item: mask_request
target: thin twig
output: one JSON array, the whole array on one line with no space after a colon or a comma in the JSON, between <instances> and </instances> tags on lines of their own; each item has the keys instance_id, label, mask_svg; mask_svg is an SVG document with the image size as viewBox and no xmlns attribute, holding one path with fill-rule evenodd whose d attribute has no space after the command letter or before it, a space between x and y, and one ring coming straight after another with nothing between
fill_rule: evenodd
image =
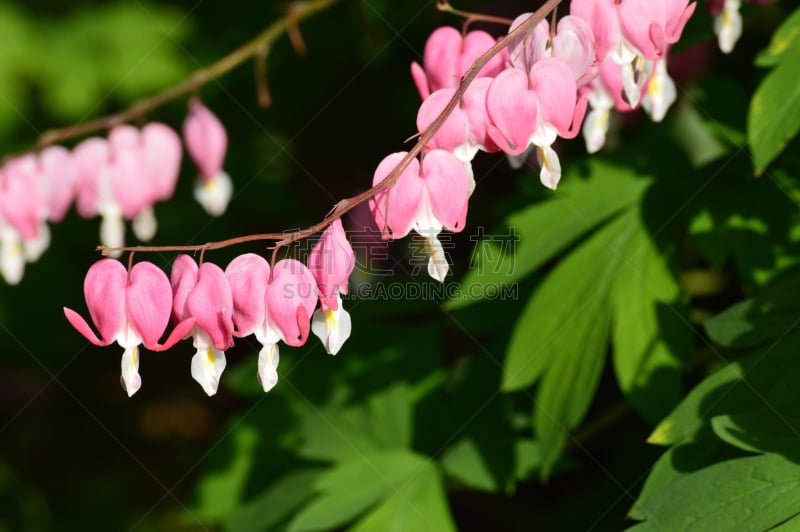
<instances>
[{"instance_id":1,"label":"thin twig","mask_svg":"<svg viewBox=\"0 0 800 532\"><path fill-rule=\"evenodd\" d=\"M438 0L436 6L436 8L440 11L452 14L466 19L466 24L469 24L473 22L486 22L510 26L514 20L503 17L465 11L454 8L447 0Z\"/></svg>"}]
</instances>

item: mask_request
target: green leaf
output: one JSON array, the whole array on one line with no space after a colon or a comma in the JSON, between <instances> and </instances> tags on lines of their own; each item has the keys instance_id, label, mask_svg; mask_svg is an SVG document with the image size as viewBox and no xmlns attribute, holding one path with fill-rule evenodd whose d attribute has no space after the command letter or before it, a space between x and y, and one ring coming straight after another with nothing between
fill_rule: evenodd
<instances>
[{"instance_id":1,"label":"green leaf","mask_svg":"<svg viewBox=\"0 0 800 532\"><path fill-rule=\"evenodd\" d=\"M394 492L377 508L358 522L351 530L355 532L387 531L392 532L419 531L446 532L456 530L449 508L447 499L440 475L433 462L428 462L411 478Z\"/></svg>"},{"instance_id":2,"label":"green leaf","mask_svg":"<svg viewBox=\"0 0 800 532\"><path fill-rule=\"evenodd\" d=\"M232 434L232 448L230 454L230 462L223 470L207 472L200 481L197 488L198 502L196 512L204 518L214 520L224 518L239 505L257 453L260 434L255 428L245 425L240 425Z\"/></svg>"},{"instance_id":3,"label":"green leaf","mask_svg":"<svg viewBox=\"0 0 800 532\"><path fill-rule=\"evenodd\" d=\"M510 440L479 441L475 438L466 438L447 448L441 459L441 465L446 474L471 488L492 493L512 491L514 485L515 478L514 449L514 442Z\"/></svg>"},{"instance_id":4,"label":"green leaf","mask_svg":"<svg viewBox=\"0 0 800 532\"><path fill-rule=\"evenodd\" d=\"M292 520L288 529L293 532L323 530L343 525L350 521L389 495L395 494L413 477L420 474L430 466L429 459L408 451L390 451L386 452L361 456L343 463L320 476L314 486L320 495L303 508Z\"/></svg>"},{"instance_id":5,"label":"green leaf","mask_svg":"<svg viewBox=\"0 0 800 532\"><path fill-rule=\"evenodd\" d=\"M711 419L712 429L722 440L743 450L753 452L773 452L781 454L796 461L800 460L800 411L796 401L787 406L773 404L757 406L738 413L718 416Z\"/></svg>"},{"instance_id":6,"label":"green leaf","mask_svg":"<svg viewBox=\"0 0 800 532\"><path fill-rule=\"evenodd\" d=\"M230 514L224 521L226 529L235 532L258 532L271 529L289 517L291 513L307 500L311 496L312 486L321 473L320 469L298 469L271 484L268 489L245 503Z\"/></svg>"},{"instance_id":7,"label":"green leaf","mask_svg":"<svg viewBox=\"0 0 800 532\"><path fill-rule=\"evenodd\" d=\"M647 521L632 530L766 530L800 514L800 465L774 453L759 456L735 459L710 466L698 472L678 479L648 499L646 505Z\"/></svg>"},{"instance_id":8,"label":"green leaf","mask_svg":"<svg viewBox=\"0 0 800 532\"><path fill-rule=\"evenodd\" d=\"M348 407L335 406L309 411L302 421L305 442L299 450L300 456L314 460L337 461L351 460L365 454L383 450L404 449L410 447L412 435L412 407L411 397L404 384L400 383L369 398L366 407L359 405Z\"/></svg>"},{"instance_id":9,"label":"green leaf","mask_svg":"<svg viewBox=\"0 0 800 532\"><path fill-rule=\"evenodd\" d=\"M708 428L695 433L690 439L668 449L656 462L651 469L640 494L629 513L629 517L638 520L643 520L648 517L649 499L675 481L711 465L722 461L740 457L741 452L722 441Z\"/></svg>"},{"instance_id":10,"label":"green leaf","mask_svg":"<svg viewBox=\"0 0 800 532\"><path fill-rule=\"evenodd\" d=\"M800 72L800 48L795 48L791 53L791 57L784 61L766 76L754 93L749 109L747 133L750 147L753 156L756 174L760 174L783 150L791 139L795 137L800 129L800 86L796 83Z\"/></svg>"},{"instance_id":11,"label":"green leaf","mask_svg":"<svg viewBox=\"0 0 800 532\"><path fill-rule=\"evenodd\" d=\"M524 388L542 378L534 406L534 430L543 452L542 475L546 477L563 450L569 431L579 424L589 407L603 369L610 325L609 294L612 281L622 263L622 252L636 226L636 212L628 212L605 227L563 260L535 291L514 329L504 369L503 388L508 391Z\"/></svg>"},{"instance_id":12,"label":"green leaf","mask_svg":"<svg viewBox=\"0 0 800 532\"><path fill-rule=\"evenodd\" d=\"M734 348L754 347L770 340L778 339L800 323L800 276L795 269L774 280L755 298L743 301L704 322L704 327L711 338L721 345Z\"/></svg>"},{"instance_id":13,"label":"green leaf","mask_svg":"<svg viewBox=\"0 0 800 532\"><path fill-rule=\"evenodd\" d=\"M574 356L583 357L587 342L594 352L605 351L604 338L594 338L593 332L603 332L602 324L608 325L608 312L597 312L606 305L611 282L621 262L621 251L630 236L634 218L629 212L602 229L565 258L540 285L529 300L513 331L503 371L502 388L507 391L519 390L535 383L550 366L553 360ZM603 340L602 346L597 340Z\"/></svg>"},{"instance_id":14,"label":"green leaf","mask_svg":"<svg viewBox=\"0 0 800 532\"><path fill-rule=\"evenodd\" d=\"M461 308L485 297L491 297L500 286L507 286L527 276L583 235L597 229L606 219L638 200L651 181L637 176L628 166L618 166L595 157L587 161L589 179L582 179L578 164L571 165L558 190L553 193L556 198L532 206L509 216L500 237L497 233L477 243L473 251L474 265L462 281L462 293L473 297L450 300L446 305L451 309Z\"/></svg>"},{"instance_id":15,"label":"green leaf","mask_svg":"<svg viewBox=\"0 0 800 532\"><path fill-rule=\"evenodd\" d=\"M765 403L775 405L792 404L796 393L796 375L800 373L800 358L796 355L800 347L800 335L796 332L723 368L705 379L659 424L648 439L649 443L667 445L689 438L699 430L709 426L711 418L727 414L735 414Z\"/></svg>"},{"instance_id":16,"label":"green leaf","mask_svg":"<svg viewBox=\"0 0 800 532\"><path fill-rule=\"evenodd\" d=\"M681 363L692 350L692 330L689 324L685 306L681 301L681 292L678 282L662 254L644 227L640 225L628 244L623 257L623 266L612 285L613 333L613 359L615 372L620 388L644 418L653 423L659 422L679 401L682 394Z\"/></svg>"},{"instance_id":17,"label":"green leaf","mask_svg":"<svg viewBox=\"0 0 800 532\"><path fill-rule=\"evenodd\" d=\"M769 46L756 57L755 63L759 66L774 66L790 57L792 51L797 49L800 44L800 9L796 9L791 15L787 17L774 33Z\"/></svg>"}]
</instances>

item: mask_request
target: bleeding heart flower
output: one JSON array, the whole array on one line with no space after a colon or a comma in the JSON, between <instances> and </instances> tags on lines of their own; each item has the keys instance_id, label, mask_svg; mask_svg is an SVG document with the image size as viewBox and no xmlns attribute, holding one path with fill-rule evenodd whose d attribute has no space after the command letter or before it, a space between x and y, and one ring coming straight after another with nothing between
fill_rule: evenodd
<instances>
[{"instance_id":1,"label":"bleeding heart flower","mask_svg":"<svg viewBox=\"0 0 800 532\"><path fill-rule=\"evenodd\" d=\"M263 346L259 354L258 376L265 392L273 388L278 380L277 368L279 360L278 342L282 340L290 346L300 346L306 342L310 328L309 321L317 302L318 295L316 281L307 267L295 259L284 259L279 261L271 272L268 263L260 256L253 254L245 254L234 259L225 270L232 290L234 306L234 320L237 336L242 337L253 334Z\"/></svg>"},{"instance_id":2,"label":"bleeding heart flower","mask_svg":"<svg viewBox=\"0 0 800 532\"><path fill-rule=\"evenodd\" d=\"M471 31L464 36L453 27L440 27L431 34L426 43L423 58L424 68L415 62L411 66L412 77L423 100L427 99L430 94L442 88L456 88L460 80L477 58L494 45L496 41L492 36L483 31ZM489 61L478 73L478 77L494 77L503 71L507 52L504 50Z\"/></svg>"},{"instance_id":3,"label":"bleeding heart flower","mask_svg":"<svg viewBox=\"0 0 800 532\"><path fill-rule=\"evenodd\" d=\"M150 262L139 262L128 272L120 262L112 259L102 259L94 264L87 273L84 283L84 294L90 315L99 333L99 337L78 313L65 307L64 312L69 323L92 343L99 346L109 345L115 341L124 349L122 360L122 384L130 397L141 387L141 379L138 372L139 360L139 346L143 344L150 350L163 351L174 345L192 329L195 320L191 318L179 322L162 345L159 340L168 325L172 304L172 292L166 274Z\"/></svg>"},{"instance_id":4,"label":"bleeding heart flower","mask_svg":"<svg viewBox=\"0 0 800 532\"><path fill-rule=\"evenodd\" d=\"M347 238L340 219L335 219L324 232L320 240L316 243L308 257L308 267L315 279L319 290L320 308L313 313L311 326L312 332L322 341L328 354L336 355L351 333L351 318L342 305L341 294L347 294L349 277L355 265L355 254Z\"/></svg>"},{"instance_id":5,"label":"bleeding heart flower","mask_svg":"<svg viewBox=\"0 0 800 532\"><path fill-rule=\"evenodd\" d=\"M225 350L233 346L233 295L227 278L221 268L214 264L205 262L198 267L194 259L187 255L179 255L173 264L171 275L171 281L173 292L173 316L176 322L194 318L195 324L189 333L193 338L193 344L197 351L192 359L191 368L192 376L210 397L216 393L221 375L226 367Z\"/></svg>"},{"instance_id":6,"label":"bleeding heart flower","mask_svg":"<svg viewBox=\"0 0 800 532\"><path fill-rule=\"evenodd\" d=\"M465 225L469 194L469 178L461 162L450 153L443 150L433 150L425 154L421 164L416 158L412 161L389 190L377 194L368 202L377 224L384 232L391 231L390 238L403 238L412 229L424 238L430 256L427 272L442 283L449 269L449 265L437 236L443 228L456 232L461 231ZM373 185L380 184L396 167L407 152L399 152L387 156L379 165L374 174Z\"/></svg>"},{"instance_id":7,"label":"bleeding heart flower","mask_svg":"<svg viewBox=\"0 0 800 532\"><path fill-rule=\"evenodd\" d=\"M222 169L227 149L228 140L225 128L216 116L197 98L192 98L189 102L189 112L183 124L183 134L188 152L200 171L200 175L195 184L194 192L196 200L201 204L208 213L214 216L221 216L225 211L232 196L233 188L231 179Z\"/></svg>"}]
</instances>

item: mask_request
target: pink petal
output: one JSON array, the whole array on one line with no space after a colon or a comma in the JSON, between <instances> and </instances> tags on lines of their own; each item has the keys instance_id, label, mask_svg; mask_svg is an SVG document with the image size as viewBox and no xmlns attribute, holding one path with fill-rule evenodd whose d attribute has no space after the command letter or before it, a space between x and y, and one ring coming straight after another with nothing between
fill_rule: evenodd
<instances>
[{"instance_id":1,"label":"pink petal","mask_svg":"<svg viewBox=\"0 0 800 532\"><path fill-rule=\"evenodd\" d=\"M84 218L91 218L97 216L100 200L100 184L107 176L110 153L109 145L105 139L97 137L93 137L83 141L74 148L73 155L77 172L77 188L76 207L80 216Z\"/></svg>"},{"instance_id":2,"label":"pink petal","mask_svg":"<svg viewBox=\"0 0 800 532\"><path fill-rule=\"evenodd\" d=\"M310 319L317 302L317 289L315 280L308 268L302 263L293 259L283 259L276 264L273 271L273 278L267 289L266 298L270 322L278 327L282 333L284 340L288 345L295 346L303 345L307 339L310 328Z\"/></svg>"},{"instance_id":3,"label":"pink petal","mask_svg":"<svg viewBox=\"0 0 800 532\"><path fill-rule=\"evenodd\" d=\"M154 197L150 180L144 172L144 156L139 129L129 125L121 125L113 127L109 133L109 144L111 151L109 168L112 178L112 184L113 197L122 208L123 216L127 219L133 219L143 210L154 203Z\"/></svg>"},{"instance_id":4,"label":"pink petal","mask_svg":"<svg viewBox=\"0 0 800 532\"><path fill-rule=\"evenodd\" d=\"M127 283L127 272L125 268L119 261L112 259L101 259L93 264L89 269L84 281L84 294L88 309L93 322L97 327L99 334L105 345L110 344L120 330L124 327L126 315L125 306L125 294Z\"/></svg>"},{"instance_id":5,"label":"pink petal","mask_svg":"<svg viewBox=\"0 0 800 532\"><path fill-rule=\"evenodd\" d=\"M535 64L530 72L530 80L539 102L539 120L552 125L561 133L569 131L576 105L577 87L575 79L569 66L561 60L554 58L546 58Z\"/></svg>"},{"instance_id":6,"label":"pink petal","mask_svg":"<svg viewBox=\"0 0 800 532\"><path fill-rule=\"evenodd\" d=\"M29 154L9 160L3 169L2 187L0 191L0 200L2 204L2 212L7 221L13 225L19 232L23 239L30 240L38 236L40 224L44 217L47 207L45 199L42 193L37 175L38 171L35 155Z\"/></svg>"},{"instance_id":7,"label":"pink petal","mask_svg":"<svg viewBox=\"0 0 800 532\"><path fill-rule=\"evenodd\" d=\"M455 81L457 85L461 78L478 58L492 47L497 42L492 36L481 30L468 32L465 36L461 45L461 51L457 68L455 74L459 77ZM495 77L505 69L505 62L508 57L505 48L503 51L491 58L483 68L478 72L478 76L483 77Z\"/></svg>"},{"instance_id":8,"label":"pink petal","mask_svg":"<svg viewBox=\"0 0 800 532\"><path fill-rule=\"evenodd\" d=\"M655 32L663 35L667 21L665 0L626 0L618 5L619 19L624 35L629 42L642 53L645 58L652 60L660 59L659 43L654 43L651 37L653 25L661 27Z\"/></svg>"},{"instance_id":9,"label":"pink petal","mask_svg":"<svg viewBox=\"0 0 800 532\"><path fill-rule=\"evenodd\" d=\"M256 327L264 323L266 319L266 289L270 274L270 266L264 258L255 254L249 253L237 257L229 263L225 271L231 289L233 301L233 321L236 327L236 336L243 337L253 333Z\"/></svg>"},{"instance_id":10,"label":"pink petal","mask_svg":"<svg viewBox=\"0 0 800 532\"><path fill-rule=\"evenodd\" d=\"M532 29L528 31L520 38L516 39L509 44L508 48L509 60L514 67L527 72L534 63L539 59L546 56L546 52L547 42L550 37L549 24L546 20L543 20ZM508 33L510 33L529 18L533 13L524 13L517 16L509 27Z\"/></svg>"},{"instance_id":11,"label":"pink petal","mask_svg":"<svg viewBox=\"0 0 800 532\"><path fill-rule=\"evenodd\" d=\"M672 5L668 12L668 19L665 31L668 43L673 44L679 40L687 22L694 12L697 6L697 2L687 5L688 0L673 0ZM757 3L765 3L760 1Z\"/></svg>"},{"instance_id":12,"label":"pink petal","mask_svg":"<svg viewBox=\"0 0 800 532\"><path fill-rule=\"evenodd\" d=\"M186 254L182 254L177 256L173 263L170 275L170 282L173 296L172 303L172 314L176 323L187 319L192 316L186 305L187 298L194 287L197 283L198 273L198 268L197 264L193 258Z\"/></svg>"},{"instance_id":13,"label":"pink petal","mask_svg":"<svg viewBox=\"0 0 800 532\"><path fill-rule=\"evenodd\" d=\"M527 75L520 70L510 69L503 72L495 78L488 90L486 104L488 113L492 123L488 128L489 137L505 152L512 155L517 155L525 151L529 143L530 138L536 127L538 100L536 94L528 89L529 81Z\"/></svg>"},{"instance_id":14,"label":"pink petal","mask_svg":"<svg viewBox=\"0 0 800 532\"><path fill-rule=\"evenodd\" d=\"M63 220L77 192L78 182L78 170L72 154L65 148L61 146L51 146L43 150L39 156L40 177L48 186L48 195L49 212L48 219L53 222L59 222Z\"/></svg>"},{"instance_id":15,"label":"pink petal","mask_svg":"<svg viewBox=\"0 0 800 532\"><path fill-rule=\"evenodd\" d=\"M143 170L150 183L152 196L150 198L151 205L157 200L168 200L173 196L179 176L182 156L182 147L179 135L170 127L163 123L153 122L144 126L141 131L141 136L143 164Z\"/></svg>"},{"instance_id":16,"label":"pink petal","mask_svg":"<svg viewBox=\"0 0 800 532\"><path fill-rule=\"evenodd\" d=\"M215 177L222 169L228 142L227 134L223 125L215 115L197 98L192 98L189 103L189 111L183 125L183 135L187 150L200 171L201 175L207 179Z\"/></svg>"},{"instance_id":17,"label":"pink petal","mask_svg":"<svg viewBox=\"0 0 800 532\"><path fill-rule=\"evenodd\" d=\"M355 265L355 255L347 238L340 219L336 219L324 232L322 236L312 249L308 258L308 267L315 279L319 290L319 297L326 308L338 309L337 294L347 292L349 278Z\"/></svg>"},{"instance_id":18,"label":"pink petal","mask_svg":"<svg viewBox=\"0 0 800 532\"><path fill-rule=\"evenodd\" d=\"M570 4L570 14L581 18L589 25L595 40L595 53L597 61L603 61L611 49L619 43L622 37L617 11L617 6L615 0L572 0Z\"/></svg>"},{"instance_id":19,"label":"pink petal","mask_svg":"<svg viewBox=\"0 0 800 532\"><path fill-rule=\"evenodd\" d=\"M445 26L436 29L427 40L424 51L424 66L431 93L442 88L453 88L457 86L459 81L459 75L456 71L458 58L461 53L462 39L460 32L454 28Z\"/></svg>"},{"instance_id":20,"label":"pink petal","mask_svg":"<svg viewBox=\"0 0 800 532\"><path fill-rule=\"evenodd\" d=\"M428 190L434 214L444 227L452 231L458 232L464 228L469 194L469 179L463 164L450 153L442 150L434 150L425 155L422 164L422 169L425 185Z\"/></svg>"},{"instance_id":21,"label":"pink petal","mask_svg":"<svg viewBox=\"0 0 800 532\"><path fill-rule=\"evenodd\" d=\"M594 37L588 24L579 17L567 15L558 22L558 30L553 40L553 57L564 61L570 68L576 80L583 78L595 60Z\"/></svg>"},{"instance_id":22,"label":"pink petal","mask_svg":"<svg viewBox=\"0 0 800 532\"><path fill-rule=\"evenodd\" d=\"M113 336L110 340L105 341L97 337L97 336L85 320L85 319L76 312L68 308L64 307L63 309L65 316L73 327L93 344L99 346L106 346L113 342Z\"/></svg>"},{"instance_id":23,"label":"pink petal","mask_svg":"<svg viewBox=\"0 0 800 532\"><path fill-rule=\"evenodd\" d=\"M493 78L482 77L474 80L465 93L461 105L467 115L470 129L470 143L483 149L488 152L494 152L499 150L498 146L488 135L488 127L491 123L486 106L486 100L489 88L492 84Z\"/></svg>"},{"instance_id":24,"label":"pink petal","mask_svg":"<svg viewBox=\"0 0 800 532\"><path fill-rule=\"evenodd\" d=\"M410 67L412 78L422 99L425 100L430 94L430 89L428 85L428 79L423 67L416 62L413 62Z\"/></svg>"},{"instance_id":25,"label":"pink petal","mask_svg":"<svg viewBox=\"0 0 800 532\"><path fill-rule=\"evenodd\" d=\"M145 346L153 350L164 349L158 343L168 324L172 306L172 293L169 280L163 271L150 262L139 262L129 271L130 283L126 292L126 303L129 320L142 339Z\"/></svg>"},{"instance_id":26,"label":"pink petal","mask_svg":"<svg viewBox=\"0 0 800 532\"><path fill-rule=\"evenodd\" d=\"M387 192L381 192L371 199L369 203L371 212L379 228L384 229L388 226L392 238L401 238L407 235L420 208L423 190L423 183L419 176L419 161L414 158L400 175L395 183L388 192L388 208L386 202ZM395 169L406 154L406 152L398 152L385 157L374 172L373 186L384 180ZM388 210L388 224L383 217Z\"/></svg>"},{"instance_id":27,"label":"pink petal","mask_svg":"<svg viewBox=\"0 0 800 532\"><path fill-rule=\"evenodd\" d=\"M196 318L196 325L208 334L216 348L223 351L233 346L233 324L232 320L233 308L233 298L231 288L228 280L221 268L214 264L206 262L199 267L197 283L186 300L186 307L192 317Z\"/></svg>"},{"instance_id":28,"label":"pink petal","mask_svg":"<svg viewBox=\"0 0 800 532\"><path fill-rule=\"evenodd\" d=\"M452 151L469 140L470 126L467 113L459 106L457 106L427 145L427 149L441 149ZM440 89L429 96L421 105L417 117L417 128L420 133L424 133L429 126L441 113L445 108L454 94L456 89Z\"/></svg>"},{"instance_id":29,"label":"pink petal","mask_svg":"<svg viewBox=\"0 0 800 532\"><path fill-rule=\"evenodd\" d=\"M157 343L147 346L150 349L154 351L164 351L174 346L178 342L189 335L195 324L195 318L190 318L177 324L167 338L163 343Z\"/></svg>"}]
</instances>

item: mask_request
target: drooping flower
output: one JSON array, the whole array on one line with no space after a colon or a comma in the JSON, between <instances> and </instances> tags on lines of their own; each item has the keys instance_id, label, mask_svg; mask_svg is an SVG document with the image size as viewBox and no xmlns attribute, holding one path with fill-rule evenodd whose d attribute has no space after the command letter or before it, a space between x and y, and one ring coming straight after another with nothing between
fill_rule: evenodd
<instances>
[{"instance_id":1,"label":"drooping flower","mask_svg":"<svg viewBox=\"0 0 800 532\"><path fill-rule=\"evenodd\" d=\"M47 202L38 173L38 164L36 156L29 154L8 161L0 172L0 272L8 283L13 285L20 282L24 273L25 263L37 260L50 244L50 232L46 222L48 211Z\"/></svg>"},{"instance_id":2,"label":"drooping flower","mask_svg":"<svg viewBox=\"0 0 800 532\"><path fill-rule=\"evenodd\" d=\"M543 20L522 37L513 41L508 46L510 61L514 67L527 72L540 60L547 57L555 57L569 66L579 87L585 85L596 73L591 68L596 60L593 35L589 26L582 18L570 15L561 18L558 23L554 35L551 35L549 21ZM519 16L514 20L509 28L509 33L528 19L532 14L526 13Z\"/></svg>"},{"instance_id":3,"label":"drooping flower","mask_svg":"<svg viewBox=\"0 0 800 532\"><path fill-rule=\"evenodd\" d=\"M193 339L193 344L197 351L191 361L191 372L193 377L210 397L216 393L220 378L226 366L225 350L233 346L233 298L229 282L222 269L214 264L205 262L199 267L193 258L184 254L177 257L173 264L170 278L173 291L173 316L177 323L189 319L195 319L195 325L189 333Z\"/></svg>"},{"instance_id":4,"label":"drooping flower","mask_svg":"<svg viewBox=\"0 0 800 532\"><path fill-rule=\"evenodd\" d=\"M407 235L412 229L425 239L429 255L428 272L435 279L443 282L449 267L444 251L437 237L443 228L455 232L462 231L465 225L469 194L469 178L462 163L449 152L435 148L424 155L421 164L416 158L412 161L389 190L378 193L368 203L378 226L393 238L401 238ZM377 185L391 173L406 153L398 152L385 157L374 172L373 185Z\"/></svg>"},{"instance_id":5,"label":"drooping flower","mask_svg":"<svg viewBox=\"0 0 800 532\"><path fill-rule=\"evenodd\" d=\"M657 62L653 74L645 88L645 92L642 98L642 106L654 122L658 122L662 121L671 105L674 103L677 97L677 90L674 82L667 72L667 57Z\"/></svg>"},{"instance_id":6,"label":"drooping flower","mask_svg":"<svg viewBox=\"0 0 800 532\"><path fill-rule=\"evenodd\" d=\"M471 162L478 151L495 152L499 149L487 132L490 122L486 106L486 96L493 78L477 78L469 86L458 104L426 146L426 150L441 149L450 152L463 163L470 180L469 193L473 192L475 184ZM457 89L445 88L432 93L421 105L417 115L417 126L421 135L429 127L444 110Z\"/></svg>"},{"instance_id":7,"label":"drooping flower","mask_svg":"<svg viewBox=\"0 0 800 532\"><path fill-rule=\"evenodd\" d=\"M152 351L163 351L174 345L190 331L194 324L194 319L190 318L178 323L163 344L158 342L168 325L172 304L172 292L166 274L150 262L139 262L128 272L120 262L112 259L102 259L90 267L84 282L84 294L91 318L100 335L95 334L83 317L69 308L64 308L65 316L72 326L92 343L99 346L106 346L116 341L124 350L121 366L122 374L121 382L130 397L141 387L141 379L138 372L139 362L139 346L143 345Z\"/></svg>"},{"instance_id":8,"label":"drooping flower","mask_svg":"<svg viewBox=\"0 0 800 532\"><path fill-rule=\"evenodd\" d=\"M664 57L669 46L678 41L686 23L694 11L696 3L689 4L689 0L573 0L570 5L570 13L581 18L589 24L594 35L597 60L601 62L609 57L620 67L625 97L632 107L638 106L642 88L650 76L655 62Z\"/></svg>"},{"instance_id":9,"label":"drooping flower","mask_svg":"<svg viewBox=\"0 0 800 532\"><path fill-rule=\"evenodd\" d=\"M235 335L241 337L253 334L262 345L258 361L258 377L265 392L273 388L278 380L277 368L279 360L278 342L282 341L291 346L300 346L306 342L310 328L310 319L318 299L316 281L307 267L299 261L292 259L284 259L278 262L272 270L266 260L255 254L244 254L234 259L225 270L233 294Z\"/></svg>"},{"instance_id":10,"label":"drooping flower","mask_svg":"<svg viewBox=\"0 0 800 532\"><path fill-rule=\"evenodd\" d=\"M226 131L223 125L215 115L197 98L192 98L189 102L189 111L183 125L183 135L187 150L201 173L194 185L194 194L196 199L208 213L214 216L221 216L225 211L233 193L233 187L231 179L222 169L227 149L228 140Z\"/></svg>"},{"instance_id":11,"label":"drooping flower","mask_svg":"<svg viewBox=\"0 0 800 532\"><path fill-rule=\"evenodd\" d=\"M423 56L423 67L414 61L411 66L412 77L423 100L427 99L429 95L443 88L455 88L459 85L461 78L475 61L479 57L495 44L495 38L483 31L472 31L463 36L456 28L444 26L437 29L431 34L426 43ZM481 77L494 77L503 70L507 52L505 50L491 59L477 74Z\"/></svg>"},{"instance_id":12,"label":"drooping flower","mask_svg":"<svg viewBox=\"0 0 800 532\"><path fill-rule=\"evenodd\" d=\"M340 219L336 219L324 232L320 240L316 243L308 257L308 267L316 281L319 290L320 308L313 313L311 326L312 332L320 339L329 354L336 355L351 333L351 321L349 313L343 309L341 295L347 294L349 277L355 265L355 254L347 238Z\"/></svg>"},{"instance_id":13,"label":"drooping flower","mask_svg":"<svg viewBox=\"0 0 800 532\"><path fill-rule=\"evenodd\" d=\"M107 247L115 248L124 246L124 219L132 220L134 232L142 240L149 240L154 236L157 226L153 208L155 202L169 199L174 192L179 174L182 155L180 139L172 129L162 123L150 123L140 130L128 125L122 125L112 128L108 140L96 137L87 139L75 147L73 154L77 172L77 191L76 206L79 214L85 218L101 215L100 241Z\"/></svg>"},{"instance_id":14,"label":"drooping flower","mask_svg":"<svg viewBox=\"0 0 800 532\"><path fill-rule=\"evenodd\" d=\"M530 144L535 145L541 166L540 179L545 186L554 189L561 177L560 164L557 154L551 147L557 137L572 138L578 134L586 109L586 99L577 99L577 87L572 71L568 65L559 59L551 57L538 60L527 74L517 69L508 69L495 78L487 94L486 106L492 123L488 129L488 134L503 151L510 155L518 155L524 152Z\"/></svg>"}]
</instances>

